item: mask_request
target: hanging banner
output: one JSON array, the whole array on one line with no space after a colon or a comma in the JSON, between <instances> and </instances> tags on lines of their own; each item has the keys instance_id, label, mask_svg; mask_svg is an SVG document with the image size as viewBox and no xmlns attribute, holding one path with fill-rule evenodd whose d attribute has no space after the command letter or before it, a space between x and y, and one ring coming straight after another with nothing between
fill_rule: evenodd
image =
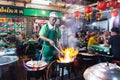
<instances>
[{"instance_id":1,"label":"hanging banner","mask_svg":"<svg viewBox=\"0 0 120 80\"><path fill-rule=\"evenodd\" d=\"M24 14L23 11L24 8L23 7L11 6L4 5L0 5L0 14L8 14L19 15L23 15Z\"/></svg>"},{"instance_id":2,"label":"hanging banner","mask_svg":"<svg viewBox=\"0 0 120 80\"><path fill-rule=\"evenodd\" d=\"M36 16L49 17L50 12L53 12L51 10L47 10L37 9L28 8L24 8L24 16ZM59 18L61 18L63 14L62 13L62 12L57 11L58 17Z\"/></svg>"}]
</instances>

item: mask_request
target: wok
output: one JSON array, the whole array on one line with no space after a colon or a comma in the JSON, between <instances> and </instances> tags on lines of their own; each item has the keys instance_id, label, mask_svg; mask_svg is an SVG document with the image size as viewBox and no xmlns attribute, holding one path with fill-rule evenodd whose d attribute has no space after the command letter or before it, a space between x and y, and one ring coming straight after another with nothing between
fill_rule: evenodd
<instances>
[{"instance_id":1,"label":"wok","mask_svg":"<svg viewBox=\"0 0 120 80\"><path fill-rule=\"evenodd\" d=\"M88 56L97 56L97 54L87 53L82 53L84 52L78 54L81 54L79 55Z\"/></svg>"},{"instance_id":2,"label":"wok","mask_svg":"<svg viewBox=\"0 0 120 80\"><path fill-rule=\"evenodd\" d=\"M31 60L26 62L26 66L30 68L40 68L46 66L47 66L47 62L43 61L33 61Z\"/></svg>"},{"instance_id":3,"label":"wok","mask_svg":"<svg viewBox=\"0 0 120 80\"><path fill-rule=\"evenodd\" d=\"M38 41L33 39L31 39L29 40L24 42L24 44L31 44L38 43Z\"/></svg>"},{"instance_id":4,"label":"wok","mask_svg":"<svg viewBox=\"0 0 120 80\"><path fill-rule=\"evenodd\" d=\"M81 52L83 53L79 53L78 57L81 59L87 61L85 60L90 61L88 60L92 61L90 60L94 61L97 60L98 56L99 55L91 53L85 52Z\"/></svg>"},{"instance_id":5,"label":"wok","mask_svg":"<svg viewBox=\"0 0 120 80\"><path fill-rule=\"evenodd\" d=\"M120 80L120 67L118 65L110 63L101 63L97 64L86 69L83 75L85 79L86 80Z\"/></svg>"}]
</instances>

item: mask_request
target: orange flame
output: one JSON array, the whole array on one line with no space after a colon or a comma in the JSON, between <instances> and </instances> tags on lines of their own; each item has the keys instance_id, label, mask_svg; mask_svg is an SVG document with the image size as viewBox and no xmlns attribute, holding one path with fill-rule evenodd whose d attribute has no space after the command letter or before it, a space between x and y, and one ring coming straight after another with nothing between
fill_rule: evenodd
<instances>
[{"instance_id":1,"label":"orange flame","mask_svg":"<svg viewBox=\"0 0 120 80\"><path fill-rule=\"evenodd\" d=\"M65 63L73 62L73 61L78 53L78 51L73 48L67 48L64 50L62 50L62 54L63 52L64 56L58 56L59 59L58 62Z\"/></svg>"}]
</instances>

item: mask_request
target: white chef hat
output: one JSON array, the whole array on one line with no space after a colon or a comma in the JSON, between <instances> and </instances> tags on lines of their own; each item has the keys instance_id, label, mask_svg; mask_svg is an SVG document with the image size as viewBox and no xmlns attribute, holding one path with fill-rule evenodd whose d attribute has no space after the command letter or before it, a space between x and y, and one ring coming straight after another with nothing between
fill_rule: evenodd
<instances>
[{"instance_id":1,"label":"white chef hat","mask_svg":"<svg viewBox=\"0 0 120 80\"><path fill-rule=\"evenodd\" d=\"M58 18L57 12L51 12L49 16L50 17L54 17Z\"/></svg>"}]
</instances>

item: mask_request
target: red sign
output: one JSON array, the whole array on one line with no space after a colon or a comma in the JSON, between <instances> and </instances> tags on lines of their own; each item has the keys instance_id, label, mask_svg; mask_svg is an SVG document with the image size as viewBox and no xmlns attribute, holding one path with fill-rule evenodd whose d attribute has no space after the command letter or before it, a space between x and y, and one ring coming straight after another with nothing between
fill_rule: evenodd
<instances>
[{"instance_id":1,"label":"red sign","mask_svg":"<svg viewBox=\"0 0 120 80\"><path fill-rule=\"evenodd\" d=\"M38 19L34 21L37 22L39 24L43 24L47 23L47 20L41 20Z\"/></svg>"}]
</instances>

